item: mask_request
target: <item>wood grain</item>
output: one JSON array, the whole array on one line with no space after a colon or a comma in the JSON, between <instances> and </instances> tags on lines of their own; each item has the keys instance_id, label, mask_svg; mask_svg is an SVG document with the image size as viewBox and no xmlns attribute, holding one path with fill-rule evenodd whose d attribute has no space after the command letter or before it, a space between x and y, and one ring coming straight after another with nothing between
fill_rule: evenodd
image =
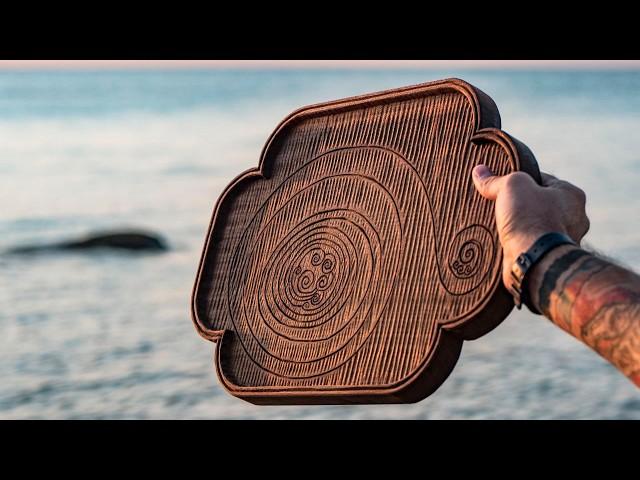
<instances>
[{"instance_id":1,"label":"wood grain","mask_svg":"<svg viewBox=\"0 0 640 480\"><path fill-rule=\"evenodd\" d=\"M464 340L480 337L500 323L509 313L514 303L500 282L502 254L497 236L492 204L475 193L470 174L475 164L484 163L499 175L522 169L540 181L536 160L526 146L501 131L498 109L488 96L462 80L451 79L302 108L285 119L267 141L258 168L243 173L226 188L215 207L193 292L192 315L197 330L204 338L217 342L216 368L220 381L231 394L257 404L416 402L431 393L444 381L454 367Z\"/></svg>"}]
</instances>

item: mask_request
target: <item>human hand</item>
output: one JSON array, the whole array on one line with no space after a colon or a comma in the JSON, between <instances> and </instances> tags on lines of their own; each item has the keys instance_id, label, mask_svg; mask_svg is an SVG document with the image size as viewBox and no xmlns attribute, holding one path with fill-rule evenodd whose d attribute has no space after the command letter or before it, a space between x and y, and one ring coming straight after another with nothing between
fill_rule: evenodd
<instances>
[{"instance_id":1,"label":"human hand","mask_svg":"<svg viewBox=\"0 0 640 480\"><path fill-rule=\"evenodd\" d=\"M545 233L558 232L566 234L579 244L589 228L589 221L585 212L586 197L584 192L576 186L545 173L541 173L542 186L538 185L531 176L523 172L516 172L503 176L495 176L486 165L478 165L473 170L472 176L475 187L484 198L495 201L496 224L503 251L503 282L507 287L511 284L510 273L515 260L519 255L529 249L534 242Z\"/></svg>"}]
</instances>

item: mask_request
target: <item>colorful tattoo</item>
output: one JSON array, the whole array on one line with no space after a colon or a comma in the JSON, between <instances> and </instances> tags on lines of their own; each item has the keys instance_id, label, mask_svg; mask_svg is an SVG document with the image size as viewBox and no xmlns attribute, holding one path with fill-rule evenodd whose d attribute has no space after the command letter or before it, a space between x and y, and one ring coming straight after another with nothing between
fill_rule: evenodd
<instances>
[{"instance_id":1,"label":"colorful tattoo","mask_svg":"<svg viewBox=\"0 0 640 480\"><path fill-rule=\"evenodd\" d=\"M585 343L613 364L640 387L640 277L612 263L581 250L572 250L556 260L545 273L538 291L540 308L543 313L560 327Z\"/></svg>"}]
</instances>

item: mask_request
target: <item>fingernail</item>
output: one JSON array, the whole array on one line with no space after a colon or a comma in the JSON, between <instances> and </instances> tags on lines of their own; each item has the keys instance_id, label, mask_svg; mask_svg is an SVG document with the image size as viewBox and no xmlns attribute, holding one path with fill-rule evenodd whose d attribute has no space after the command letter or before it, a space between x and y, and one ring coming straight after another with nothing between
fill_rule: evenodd
<instances>
[{"instance_id":1,"label":"fingernail","mask_svg":"<svg viewBox=\"0 0 640 480\"><path fill-rule=\"evenodd\" d=\"M473 171L473 175L478 178L481 179L492 176L493 175L492 171L486 166L481 164L474 167Z\"/></svg>"}]
</instances>

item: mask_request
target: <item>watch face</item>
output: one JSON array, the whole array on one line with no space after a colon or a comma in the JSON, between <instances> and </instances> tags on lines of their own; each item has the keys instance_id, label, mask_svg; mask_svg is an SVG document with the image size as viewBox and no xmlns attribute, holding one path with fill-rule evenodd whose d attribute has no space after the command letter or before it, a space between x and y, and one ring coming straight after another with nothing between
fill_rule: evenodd
<instances>
[{"instance_id":1,"label":"watch face","mask_svg":"<svg viewBox=\"0 0 640 480\"><path fill-rule=\"evenodd\" d=\"M524 270L523 274L531 265L531 261L527 254L521 254L517 259L517 264Z\"/></svg>"}]
</instances>

